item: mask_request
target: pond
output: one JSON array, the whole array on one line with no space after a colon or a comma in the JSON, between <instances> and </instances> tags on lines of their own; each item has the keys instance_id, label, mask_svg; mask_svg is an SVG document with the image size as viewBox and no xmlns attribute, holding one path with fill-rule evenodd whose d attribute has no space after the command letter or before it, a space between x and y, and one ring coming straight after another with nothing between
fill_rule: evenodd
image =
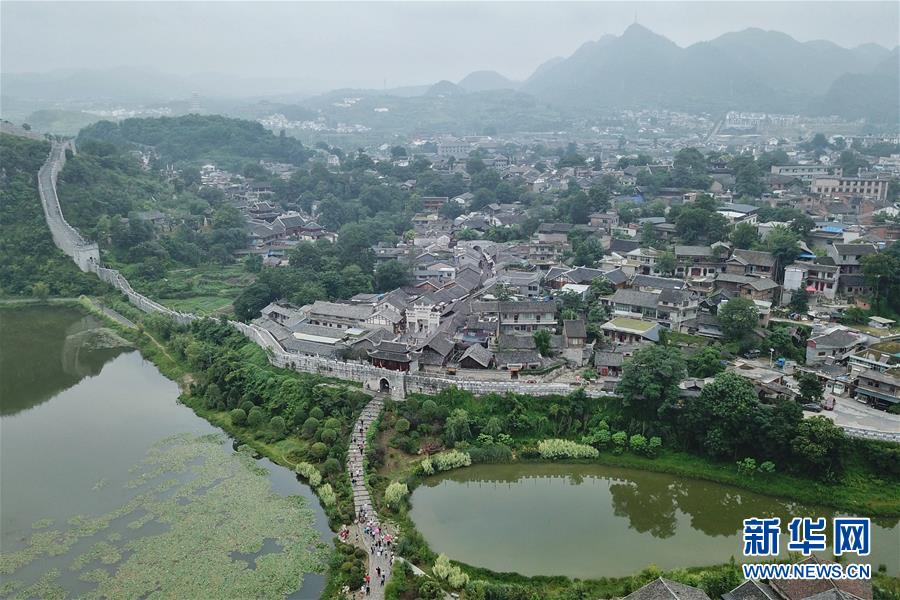
<instances>
[{"instance_id":1,"label":"pond","mask_svg":"<svg viewBox=\"0 0 900 600\"><path fill-rule=\"evenodd\" d=\"M217 429L178 402L179 388L98 319L73 307L32 307L0 310L0 548L0 597L65 596L145 597L151 594L185 597L271 597L318 598L324 585L324 561L331 536L325 515L313 493L292 472L265 459L254 460Z\"/></svg>"},{"instance_id":2,"label":"pond","mask_svg":"<svg viewBox=\"0 0 900 600\"><path fill-rule=\"evenodd\" d=\"M515 572L525 575L563 575L575 578L628 576L653 563L663 569L717 564L741 557L741 520L754 516L781 516L783 524L790 516L825 516L830 518L834 513L709 482L644 471L583 464L520 463L505 465L477 465L428 478L412 495L411 517L433 550L469 564L501 572ZM883 563L895 575L900 565L900 527L894 518L873 523L873 553L868 561L874 568Z\"/></svg>"}]
</instances>

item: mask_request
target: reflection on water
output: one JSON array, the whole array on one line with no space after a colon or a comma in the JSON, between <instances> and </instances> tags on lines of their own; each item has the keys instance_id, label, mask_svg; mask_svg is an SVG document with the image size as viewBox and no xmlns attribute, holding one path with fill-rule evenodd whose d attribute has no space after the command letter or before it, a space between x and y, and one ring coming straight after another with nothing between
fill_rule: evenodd
<instances>
[{"instance_id":1,"label":"reflection on water","mask_svg":"<svg viewBox=\"0 0 900 600\"><path fill-rule=\"evenodd\" d=\"M73 307L31 307L0 310L0 411L0 415L12 415L51 399L60 392L73 386L86 377L97 376L105 364L123 351L123 346L109 347L109 339L101 333L104 325L100 320Z\"/></svg>"},{"instance_id":2,"label":"reflection on water","mask_svg":"<svg viewBox=\"0 0 900 600\"><path fill-rule=\"evenodd\" d=\"M65 532L62 541L73 542L69 550L58 555L43 555L11 573L0 573L0 597L11 595L1 587L14 580L30 587L38 585L55 569L55 579L70 595L81 596L91 592L103 577L98 568L112 573L132 559L132 543L150 544L148 538L178 534L141 507L94 536L72 539L66 531L83 528L81 514L93 519L114 513L135 500L139 491L126 485L136 476L129 469L141 462L154 444L175 434L204 435L221 432L177 402L179 388L133 350L106 347L111 340L98 328L102 323L74 308L31 307L0 312L0 537L3 554L35 544L35 535L55 531ZM303 496L319 540L331 539L326 517L310 488L299 483L291 471L262 458L253 464L266 471L267 487L280 496ZM213 502L219 495L208 495L208 487L198 487L195 494L180 497L167 509L178 514L190 509L193 501ZM304 599L318 597L323 587L323 577L306 574L302 588L289 596ZM241 564L271 564L272 545L262 544L256 561L247 561L248 550L241 548ZM201 537L183 536L185 556L204 556ZM80 574L72 566L94 551L101 558L85 565ZM231 439L217 445L224 457L233 454ZM162 492L146 506L159 508L170 492ZM38 587L32 596L53 596L50 587ZM8 565L0 559L0 572ZM250 576L238 577L236 585ZM229 476L222 483L238 480ZM200 544L191 551L190 543Z\"/></svg>"},{"instance_id":3,"label":"reflection on water","mask_svg":"<svg viewBox=\"0 0 900 600\"><path fill-rule=\"evenodd\" d=\"M678 479L670 475L595 465L521 464L479 465L431 478L413 492L411 516L433 549L459 560L498 571L513 571L528 575L565 575L581 578L628 575L652 563L664 569L722 563L732 556L740 560L742 520L752 516L779 516L784 523L793 516L834 516L833 512L760 495L707 481ZM872 565L884 564L895 573L900 565L900 526L897 519L874 520Z\"/></svg>"}]
</instances>

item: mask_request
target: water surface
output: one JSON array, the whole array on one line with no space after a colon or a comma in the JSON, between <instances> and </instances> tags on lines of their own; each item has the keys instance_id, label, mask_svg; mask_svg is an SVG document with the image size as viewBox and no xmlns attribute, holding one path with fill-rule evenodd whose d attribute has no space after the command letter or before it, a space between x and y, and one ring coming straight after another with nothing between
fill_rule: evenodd
<instances>
[{"instance_id":1,"label":"water surface","mask_svg":"<svg viewBox=\"0 0 900 600\"><path fill-rule=\"evenodd\" d=\"M500 572L516 572L526 575L563 575L580 578L630 575L652 563L664 569L723 563L732 556L740 560L742 519L754 516L781 516L783 524L793 516L824 516L832 518L833 512L760 495L724 485L635 470L583 464L518 464L504 465L477 465L430 478L413 492L411 518L434 551L464 562ZM896 519L885 519L873 528L873 553L868 561L874 566L885 564L895 575L900 567L900 530Z\"/></svg>"},{"instance_id":2,"label":"water surface","mask_svg":"<svg viewBox=\"0 0 900 600\"><path fill-rule=\"evenodd\" d=\"M141 490L126 485L135 478L135 469L155 444L176 434L203 436L222 432L177 402L179 388L132 348L97 348L91 332L104 324L74 307L33 307L0 310L0 523L0 543L4 554L25 548L37 530L70 530L73 516L96 517L116 511L134 499ZM119 546L170 530L168 524L153 521L136 528L127 524L141 515L140 509L127 517L114 522L96 535L80 540L61 556L43 556L10 574L3 575L3 579L17 579L29 586L55 569L59 570L57 581L71 595L89 594L93 585L73 568L79 555L91 549L99 540L116 539ZM291 471L262 459L254 464L265 469L270 489L282 496L304 497L318 540L330 540L327 518L309 488L299 482ZM303 586L293 597L317 598L323 586L324 577L307 573ZM223 455L234 453L232 440L224 439L218 446ZM267 540L259 554L270 553L279 546ZM243 553L234 554L254 569L256 564ZM184 483L192 474L181 473L174 477Z\"/></svg>"}]
</instances>

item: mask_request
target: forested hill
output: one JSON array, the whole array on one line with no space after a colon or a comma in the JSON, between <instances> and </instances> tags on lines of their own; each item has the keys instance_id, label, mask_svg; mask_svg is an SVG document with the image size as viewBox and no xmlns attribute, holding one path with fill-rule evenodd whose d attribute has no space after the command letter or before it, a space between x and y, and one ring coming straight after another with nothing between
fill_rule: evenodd
<instances>
[{"instance_id":1,"label":"forested hill","mask_svg":"<svg viewBox=\"0 0 900 600\"><path fill-rule=\"evenodd\" d=\"M118 123L102 121L84 128L79 134L77 140L79 144L89 140L103 141L130 148L144 149L152 147L164 163L193 164L211 162L223 167L239 171L241 166L249 159L261 159L298 165L305 164L311 153L299 140L282 135L275 135L256 122L213 115L192 115L175 117L126 119Z\"/></svg>"},{"instance_id":2,"label":"forested hill","mask_svg":"<svg viewBox=\"0 0 900 600\"><path fill-rule=\"evenodd\" d=\"M48 294L58 296L74 296L95 292L101 285L98 279L80 272L74 262L55 247L44 217L37 186L37 174L49 152L49 143L5 134L0 134L0 243L0 296L43 296Z\"/></svg>"}]
</instances>

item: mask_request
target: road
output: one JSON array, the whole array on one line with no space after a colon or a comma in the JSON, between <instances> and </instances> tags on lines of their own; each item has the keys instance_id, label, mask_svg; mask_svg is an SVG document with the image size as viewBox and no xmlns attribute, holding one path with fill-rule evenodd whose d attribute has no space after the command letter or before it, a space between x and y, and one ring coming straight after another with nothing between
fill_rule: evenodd
<instances>
[{"instance_id":1,"label":"road","mask_svg":"<svg viewBox=\"0 0 900 600\"><path fill-rule=\"evenodd\" d=\"M829 399L833 398L835 402L834 410L823 410L820 414L830 419L840 426L867 430L891 434L900 435L900 415L896 415L870 407L855 400L828 395ZM806 417L815 413L805 412Z\"/></svg>"}]
</instances>

